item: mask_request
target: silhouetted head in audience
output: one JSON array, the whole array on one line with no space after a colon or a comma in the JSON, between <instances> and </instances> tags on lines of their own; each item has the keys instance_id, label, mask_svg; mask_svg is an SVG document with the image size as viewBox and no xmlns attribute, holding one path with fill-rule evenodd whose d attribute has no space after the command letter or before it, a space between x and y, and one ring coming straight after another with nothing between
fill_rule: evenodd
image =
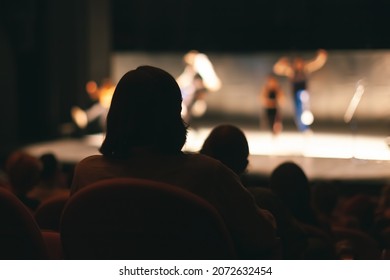
<instances>
[{"instance_id":1,"label":"silhouetted head in audience","mask_svg":"<svg viewBox=\"0 0 390 280\"><path fill-rule=\"evenodd\" d=\"M6 164L6 172L9 178L10 185L12 190L19 199L32 210L35 210L39 204L39 200L31 199L27 198L26 194L34 188L34 187L39 181L41 174L42 169L42 165L40 161L36 158L28 154L23 152L18 151L11 154L8 158Z\"/></svg>"},{"instance_id":2,"label":"silhouetted head in audience","mask_svg":"<svg viewBox=\"0 0 390 280\"><path fill-rule=\"evenodd\" d=\"M42 170L41 177L44 180L49 180L56 176L57 173L60 169L60 165L55 155L51 153L46 153L42 155L39 158L42 164L43 168Z\"/></svg>"},{"instance_id":3,"label":"silhouetted head in audience","mask_svg":"<svg viewBox=\"0 0 390 280\"><path fill-rule=\"evenodd\" d=\"M296 164L292 162L285 162L276 167L272 173L270 179L270 187L282 200L291 212L295 218L304 223L309 224L315 224L317 223L312 207L311 209L310 194L310 188L308 179L303 170Z\"/></svg>"},{"instance_id":4,"label":"silhouetted head in audience","mask_svg":"<svg viewBox=\"0 0 390 280\"><path fill-rule=\"evenodd\" d=\"M220 161L232 170L237 174L240 175L246 170L248 163L249 149L247 140L243 132L238 128L232 125L221 125L214 128L206 139L201 149L200 153L207 155L216 159Z\"/></svg>"},{"instance_id":5,"label":"silhouetted head in audience","mask_svg":"<svg viewBox=\"0 0 390 280\"><path fill-rule=\"evenodd\" d=\"M13 190L17 195L25 194L33 188L39 181L42 169L42 165L40 161L36 158L28 154L23 152L18 151L11 154L7 160L6 165L6 171L9 177L10 182Z\"/></svg>"},{"instance_id":6,"label":"silhouetted head in audience","mask_svg":"<svg viewBox=\"0 0 390 280\"><path fill-rule=\"evenodd\" d=\"M116 87L111 103L107 118L106 137L99 151L105 156L113 158L125 158L130 157L133 152L140 148L162 153L179 153L181 150L186 140L186 126L181 117L181 108L182 98L180 89L174 78L170 74L163 70L152 66L141 66L136 69L128 72L122 77Z\"/></svg>"}]
</instances>

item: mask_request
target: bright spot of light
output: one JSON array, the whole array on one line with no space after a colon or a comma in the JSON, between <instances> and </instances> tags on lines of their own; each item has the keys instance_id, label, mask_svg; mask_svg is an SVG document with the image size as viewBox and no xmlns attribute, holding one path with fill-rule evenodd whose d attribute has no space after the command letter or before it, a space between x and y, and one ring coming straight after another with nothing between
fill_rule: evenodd
<instances>
[{"instance_id":1,"label":"bright spot of light","mask_svg":"<svg viewBox=\"0 0 390 280\"><path fill-rule=\"evenodd\" d=\"M312 113L310 112L312 111L307 110L303 112L301 116L301 120L303 124L307 125L311 125L313 122L314 121L314 117Z\"/></svg>"}]
</instances>

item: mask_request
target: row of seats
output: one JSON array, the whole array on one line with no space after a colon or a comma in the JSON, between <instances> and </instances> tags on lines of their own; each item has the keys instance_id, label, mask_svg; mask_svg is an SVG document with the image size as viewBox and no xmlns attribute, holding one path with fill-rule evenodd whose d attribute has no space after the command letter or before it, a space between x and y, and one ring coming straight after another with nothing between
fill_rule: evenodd
<instances>
[{"instance_id":1,"label":"row of seats","mask_svg":"<svg viewBox=\"0 0 390 280\"><path fill-rule=\"evenodd\" d=\"M217 211L207 202L201 198L179 188L162 183L146 180L126 178L120 178L100 181L89 186L69 198L65 195L52 198L41 205L33 215L9 190L0 188L0 259L236 259L236 254L230 235ZM374 241L356 230L343 228L334 228L333 233L338 242L344 242L340 248L346 259L352 253L362 259L380 259L380 252Z\"/></svg>"},{"instance_id":2,"label":"row of seats","mask_svg":"<svg viewBox=\"0 0 390 280\"><path fill-rule=\"evenodd\" d=\"M162 183L144 180L124 178L100 181L87 187L74 195L66 202L66 197L55 198L38 209L34 218L26 207L12 194L6 190L0 190L1 203L0 216L2 228L0 239L6 250L1 250L0 259L165 259L235 259L235 253L233 243L222 219L217 212L209 203L197 196L173 186ZM58 215L61 215L61 221L58 226Z\"/></svg>"}]
</instances>

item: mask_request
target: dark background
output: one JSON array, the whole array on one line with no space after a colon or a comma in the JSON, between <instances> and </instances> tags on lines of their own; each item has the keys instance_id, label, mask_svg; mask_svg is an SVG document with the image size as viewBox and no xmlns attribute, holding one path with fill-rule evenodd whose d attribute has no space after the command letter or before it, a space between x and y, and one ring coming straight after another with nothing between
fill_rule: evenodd
<instances>
[{"instance_id":1,"label":"dark background","mask_svg":"<svg viewBox=\"0 0 390 280\"><path fill-rule=\"evenodd\" d=\"M390 44L390 37L386 36L388 29L389 2L384 0L280 0L234 1L212 0L176 0L164 1L142 0L130 1L116 0L112 2L113 28L113 47L117 50L139 49L154 50L187 50L193 48L208 51L221 51L236 52L266 50L297 49L315 49L320 47L330 49L388 48Z\"/></svg>"},{"instance_id":2,"label":"dark background","mask_svg":"<svg viewBox=\"0 0 390 280\"><path fill-rule=\"evenodd\" d=\"M384 0L277 0L255 1L189 0L112 0L0 0L0 149L5 150L18 145L57 137L61 135L60 125L70 121L69 111L72 105L88 106L90 101L84 90L85 82L91 79L98 81L110 75L110 59L112 52L121 51L173 52L197 49L204 52L243 53L288 50L312 50L323 48L330 50L351 49L390 49L390 38L388 28L389 2Z\"/></svg>"}]
</instances>

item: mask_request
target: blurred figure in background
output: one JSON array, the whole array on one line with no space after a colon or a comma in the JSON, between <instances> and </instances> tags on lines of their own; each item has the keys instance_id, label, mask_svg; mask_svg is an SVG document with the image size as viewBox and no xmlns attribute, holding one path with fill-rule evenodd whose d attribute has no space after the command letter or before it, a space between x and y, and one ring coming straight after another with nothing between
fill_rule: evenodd
<instances>
[{"instance_id":1,"label":"blurred figure in background","mask_svg":"<svg viewBox=\"0 0 390 280\"><path fill-rule=\"evenodd\" d=\"M100 125L103 131L106 118L111 101L115 89L115 85L108 77L102 81L100 88L95 81L91 81L87 82L86 86L86 90L91 99L96 102L92 106L85 111L78 107L74 106L71 111L71 115L73 120L77 125L78 127L83 129L87 127L88 124L95 120L99 118Z\"/></svg>"},{"instance_id":2,"label":"blurred figure in background","mask_svg":"<svg viewBox=\"0 0 390 280\"><path fill-rule=\"evenodd\" d=\"M313 115L310 110L310 105L309 101L310 97L307 88L307 82L309 74L320 69L326 63L328 55L325 50L319 49L314 60L306 61L301 57L296 57L292 62L286 57L280 58L276 63L273 68L275 74L288 77L291 82L292 86L295 109L295 119L298 129L303 132L309 130L309 126L313 123L314 119Z\"/></svg>"},{"instance_id":3,"label":"blurred figure in background","mask_svg":"<svg viewBox=\"0 0 390 280\"><path fill-rule=\"evenodd\" d=\"M260 100L261 104L265 110L267 116L268 126L274 135L276 135L280 133L282 129L282 124L281 117L280 108L284 103L284 94L275 76L271 74L267 78L266 83L263 88L260 94Z\"/></svg>"},{"instance_id":4,"label":"blurred figure in background","mask_svg":"<svg viewBox=\"0 0 390 280\"><path fill-rule=\"evenodd\" d=\"M12 192L29 208L33 211L39 206L40 202L38 199L34 199L27 197L27 193L32 190L39 181L41 175L42 169L42 163L36 158L26 153L20 151L16 151L11 154L8 158L6 162L6 172L8 176Z\"/></svg>"},{"instance_id":5,"label":"blurred figure in background","mask_svg":"<svg viewBox=\"0 0 390 280\"><path fill-rule=\"evenodd\" d=\"M61 165L54 154L50 153L44 153L39 159L41 162L43 167L39 183L27 194L29 198L38 200L42 201L46 200L51 197L58 195L65 194L69 194L69 189L67 185L66 178L65 174L61 171Z\"/></svg>"},{"instance_id":6,"label":"blurred figure in background","mask_svg":"<svg viewBox=\"0 0 390 280\"><path fill-rule=\"evenodd\" d=\"M192 115L198 117L203 115L207 111L207 106L205 99L208 92L218 91L221 87L221 82L215 71L213 66L209 59L206 55L195 50L192 50L185 55L183 59L186 65L184 71L176 80L181 90L183 99L182 110L182 116L185 122L189 123Z\"/></svg>"}]
</instances>

